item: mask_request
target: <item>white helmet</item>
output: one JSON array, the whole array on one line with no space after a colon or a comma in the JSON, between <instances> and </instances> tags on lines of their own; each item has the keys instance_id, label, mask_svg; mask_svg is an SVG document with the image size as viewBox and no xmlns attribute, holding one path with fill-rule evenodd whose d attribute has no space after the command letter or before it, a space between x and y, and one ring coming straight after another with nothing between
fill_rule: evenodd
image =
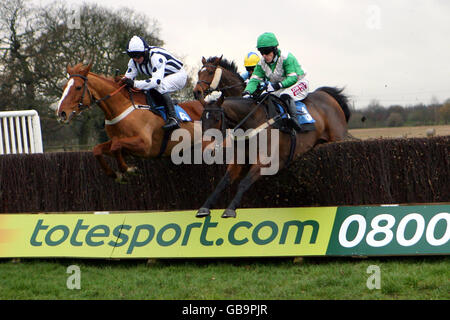
<instances>
[{"instance_id":1,"label":"white helmet","mask_svg":"<svg viewBox=\"0 0 450 320\"><path fill-rule=\"evenodd\" d=\"M137 36L133 36L129 42L127 48L127 53L134 52L142 52L142 53L148 50L148 46L143 39Z\"/></svg>"}]
</instances>

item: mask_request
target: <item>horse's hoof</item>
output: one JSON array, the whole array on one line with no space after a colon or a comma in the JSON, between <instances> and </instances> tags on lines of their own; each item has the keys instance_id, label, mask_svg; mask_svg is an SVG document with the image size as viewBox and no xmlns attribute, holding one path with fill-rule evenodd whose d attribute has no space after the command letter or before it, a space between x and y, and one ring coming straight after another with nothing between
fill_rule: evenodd
<instances>
[{"instance_id":1,"label":"horse's hoof","mask_svg":"<svg viewBox=\"0 0 450 320\"><path fill-rule=\"evenodd\" d=\"M210 210L207 208L203 207L199 209L196 215L196 217L200 218L205 217L209 215L210 215Z\"/></svg>"},{"instance_id":2,"label":"horse's hoof","mask_svg":"<svg viewBox=\"0 0 450 320\"><path fill-rule=\"evenodd\" d=\"M222 218L235 218L236 216L236 211L232 209L226 209L222 215Z\"/></svg>"}]
</instances>

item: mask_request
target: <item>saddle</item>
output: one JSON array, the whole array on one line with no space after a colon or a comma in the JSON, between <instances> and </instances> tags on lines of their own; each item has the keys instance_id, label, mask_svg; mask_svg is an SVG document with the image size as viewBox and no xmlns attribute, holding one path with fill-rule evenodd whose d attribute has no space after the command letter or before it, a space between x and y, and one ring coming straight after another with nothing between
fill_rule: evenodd
<instances>
[{"instance_id":1,"label":"saddle","mask_svg":"<svg viewBox=\"0 0 450 320\"><path fill-rule=\"evenodd\" d=\"M281 99L273 95L269 95L267 102L267 112L269 119L279 115L283 121L279 121L283 123L288 127L291 127L287 123L289 117L289 113L285 102ZM301 101L295 102L297 111L297 119L301 125L306 125L314 123L315 121L309 114L305 103ZM283 126L279 129L284 131Z\"/></svg>"},{"instance_id":2,"label":"saddle","mask_svg":"<svg viewBox=\"0 0 450 320\"><path fill-rule=\"evenodd\" d=\"M263 105L265 109L268 119L273 119L271 118L280 117L272 126L277 129L283 132L288 133L292 133L292 129L288 122L288 116L287 108L282 100L276 96L268 93L268 97L264 100L266 100ZM264 95L260 97L259 96L258 100L262 100L265 95Z\"/></svg>"},{"instance_id":3,"label":"saddle","mask_svg":"<svg viewBox=\"0 0 450 320\"><path fill-rule=\"evenodd\" d=\"M154 89L150 89L145 91L147 105L149 110L155 114L162 117L166 121L167 117L166 112L166 107L165 102L162 96L158 91ZM177 113L178 120L183 122L188 121L188 122L192 121L192 120L185 110L179 106L179 100L173 99L176 115ZM138 107L144 107L143 105Z\"/></svg>"}]
</instances>

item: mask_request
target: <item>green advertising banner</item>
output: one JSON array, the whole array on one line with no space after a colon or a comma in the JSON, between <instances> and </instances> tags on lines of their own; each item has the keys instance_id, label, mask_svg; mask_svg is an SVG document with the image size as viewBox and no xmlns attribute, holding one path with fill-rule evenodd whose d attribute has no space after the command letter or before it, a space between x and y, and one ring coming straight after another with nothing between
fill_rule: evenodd
<instances>
[{"instance_id":1,"label":"green advertising banner","mask_svg":"<svg viewBox=\"0 0 450 320\"><path fill-rule=\"evenodd\" d=\"M336 216L326 255L362 255L366 256L393 255L440 254L450 254L450 205L425 205L423 206L390 206L368 207L339 207Z\"/></svg>"},{"instance_id":2,"label":"green advertising banner","mask_svg":"<svg viewBox=\"0 0 450 320\"><path fill-rule=\"evenodd\" d=\"M251 257L274 256L348 256L361 255L366 256L397 255L450 254L450 205L444 205L344 207L281 208L239 209L237 219L224 219L220 217L223 210L213 210L211 216L201 219L195 218L195 211L161 212L144 212L101 214L72 213L58 214L0 214L0 257L75 257L98 258L182 258L205 257Z\"/></svg>"}]
</instances>

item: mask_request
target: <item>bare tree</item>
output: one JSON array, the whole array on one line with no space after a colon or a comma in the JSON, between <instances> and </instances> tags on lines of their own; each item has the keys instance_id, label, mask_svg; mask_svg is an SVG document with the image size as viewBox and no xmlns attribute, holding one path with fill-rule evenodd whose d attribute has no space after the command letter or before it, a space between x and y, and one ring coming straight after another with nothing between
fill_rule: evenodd
<instances>
[{"instance_id":1,"label":"bare tree","mask_svg":"<svg viewBox=\"0 0 450 320\"><path fill-rule=\"evenodd\" d=\"M0 109L37 109L41 116L44 143L54 143L56 138L71 139L78 139L78 144L87 144L90 138L95 143L99 138L97 133L102 131L103 117L99 110L90 111L68 128L64 128L55 121L54 110L48 108L60 98L66 77L66 67L81 62L93 62L92 71L112 76L117 68L124 73L129 58L123 53L130 38L135 34L142 36L152 45L162 46L163 42L158 35L157 21L136 13L130 10L115 11L96 5L83 4L79 9L79 25L74 27L69 19L73 19L73 11L63 1L57 1L45 7L33 7L28 0L11 0L0 7L0 73Z\"/></svg>"},{"instance_id":2,"label":"bare tree","mask_svg":"<svg viewBox=\"0 0 450 320\"><path fill-rule=\"evenodd\" d=\"M2 74L0 92L1 96L0 105L1 109L13 109L22 108L16 104L28 107L35 107L36 103L36 99L35 84L33 74L33 67L31 60L35 53L33 49L29 45L38 30L35 23L37 18L35 10L29 8L26 0L11 0L3 4L0 8L0 46L1 50L0 61L0 68Z\"/></svg>"}]
</instances>

